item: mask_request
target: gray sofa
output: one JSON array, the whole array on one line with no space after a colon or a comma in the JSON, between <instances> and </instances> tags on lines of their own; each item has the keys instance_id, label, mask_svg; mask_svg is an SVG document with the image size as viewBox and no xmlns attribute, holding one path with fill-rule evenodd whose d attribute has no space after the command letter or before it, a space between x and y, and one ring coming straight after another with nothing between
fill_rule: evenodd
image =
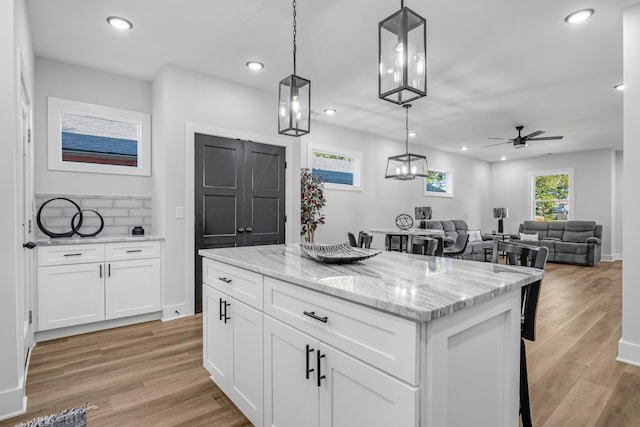
<instances>
[{"instance_id":1,"label":"gray sofa","mask_svg":"<svg viewBox=\"0 0 640 427\"><path fill-rule=\"evenodd\" d=\"M602 226L592 221L569 220L571 221L552 221L548 222L526 221L519 226L519 233L530 234L537 234L539 240L535 241L518 240L522 243L548 247L548 262L577 264L591 266L601 261L601 254ZM520 234L511 236L515 239L519 239Z\"/></svg>"},{"instance_id":2,"label":"gray sofa","mask_svg":"<svg viewBox=\"0 0 640 427\"><path fill-rule=\"evenodd\" d=\"M427 229L434 229L443 230L448 242L453 243L461 231L468 232L469 228L467 224L464 220L445 220L439 221L431 220L426 222ZM463 259L481 261L485 261L485 248L490 249L493 247L493 238L490 236L486 236L482 236L483 241L469 242L465 251L462 256Z\"/></svg>"}]
</instances>

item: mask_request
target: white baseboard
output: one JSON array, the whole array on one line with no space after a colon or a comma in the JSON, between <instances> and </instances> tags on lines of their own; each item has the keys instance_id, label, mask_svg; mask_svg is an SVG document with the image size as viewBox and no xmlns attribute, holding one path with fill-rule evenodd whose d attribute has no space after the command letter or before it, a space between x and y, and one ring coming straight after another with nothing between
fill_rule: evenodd
<instances>
[{"instance_id":1,"label":"white baseboard","mask_svg":"<svg viewBox=\"0 0 640 427\"><path fill-rule=\"evenodd\" d=\"M616 360L622 362L637 366L640 366L640 345L632 343L627 342L622 339L620 339L618 347L618 355Z\"/></svg>"},{"instance_id":2,"label":"white baseboard","mask_svg":"<svg viewBox=\"0 0 640 427\"><path fill-rule=\"evenodd\" d=\"M156 312L145 314L115 319L61 328L35 332L35 341L40 342L69 336L82 334L140 323L156 320L158 320L162 317L160 312Z\"/></svg>"},{"instance_id":3,"label":"white baseboard","mask_svg":"<svg viewBox=\"0 0 640 427\"><path fill-rule=\"evenodd\" d=\"M26 413L27 405L27 398L25 394L24 386L18 388L1 392L0 393L0 421L7 419Z\"/></svg>"},{"instance_id":4,"label":"white baseboard","mask_svg":"<svg viewBox=\"0 0 640 427\"><path fill-rule=\"evenodd\" d=\"M163 307L161 321L169 321L193 315L193 308L189 308L186 303L182 303Z\"/></svg>"}]
</instances>

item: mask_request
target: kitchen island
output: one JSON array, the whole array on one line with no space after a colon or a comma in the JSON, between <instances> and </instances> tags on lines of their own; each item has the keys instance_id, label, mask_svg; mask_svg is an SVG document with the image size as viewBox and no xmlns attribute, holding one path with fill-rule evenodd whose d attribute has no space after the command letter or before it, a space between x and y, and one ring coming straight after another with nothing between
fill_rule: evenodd
<instances>
[{"instance_id":1,"label":"kitchen island","mask_svg":"<svg viewBox=\"0 0 640 427\"><path fill-rule=\"evenodd\" d=\"M542 279L542 270L477 262L385 252L358 263L340 265L319 263L303 256L297 244L202 250L204 293L204 365L213 380L255 425L282 426L465 426L510 427L518 425L518 400L520 313L520 287Z\"/></svg>"}]
</instances>

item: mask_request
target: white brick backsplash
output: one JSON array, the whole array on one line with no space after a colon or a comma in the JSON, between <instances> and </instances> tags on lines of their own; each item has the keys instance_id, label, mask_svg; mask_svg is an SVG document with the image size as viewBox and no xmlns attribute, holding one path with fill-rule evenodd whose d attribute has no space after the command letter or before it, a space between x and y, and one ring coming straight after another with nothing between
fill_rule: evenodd
<instances>
[{"instance_id":1,"label":"white brick backsplash","mask_svg":"<svg viewBox=\"0 0 640 427\"><path fill-rule=\"evenodd\" d=\"M108 208L104 209L99 209L98 212L104 217L128 217L129 215L129 210L124 208L120 209L112 208Z\"/></svg>"},{"instance_id":2,"label":"white brick backsplash","mask_svg":"<svg viewBox=\"0 0 640 427\"><path fill-rule=\"evenodd\" d=\"M83 198L80 205L83 208L87 208L91 209L96 208L109 208L113 207L113 200L109 199Z\"/></svg>"},{"instance_id":3,"label":"white brick backsplash","mask_svg":"<svg viewBox=\"0 0 640 427\"><path fill-rule=\"evenodd\" d=\"M142 208L144 204L144 201L139 199L115 199L113 202L113 207L116 208Z\"/></svg>"},{"instance_id":4,"label":"white brick backsplash","mask_svg":"<svg viewBox=\"0 0 640 427\"><path fill-rule=\"evenodd\" d=\"M129 235L133 226L144 225L145 229L152 230L152 199L147 196L126 196L92 195L44 194L36 194L36 209L39 209L42 204L53 198L63 197L72 200L85 210L95 210L103 217L104 227L100 235ZM71 231L71 219L78 211L66 201L53 201L46 206L41 215L43 224L52 233L63 233ZM85 234L95 232L100 222L93 212L85 212L83 221L83 225L79 231ZM42 230L36 229L38 237L46 237Z\"/></svg>"}]
</instances>

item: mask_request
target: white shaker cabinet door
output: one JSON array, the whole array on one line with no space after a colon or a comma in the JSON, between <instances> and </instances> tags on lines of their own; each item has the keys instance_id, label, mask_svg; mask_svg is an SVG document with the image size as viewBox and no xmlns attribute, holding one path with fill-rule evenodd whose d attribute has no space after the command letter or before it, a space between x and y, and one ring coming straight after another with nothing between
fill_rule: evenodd
<instances>
[{"instance_id":1,"label":"white shaker cabinet door","mask_svg":"<svg viewBox=\"0 0 640 427\"><path fill-rule=\"evenodd\" d=\"M86 264L78 264L42 267L38 268L37 292L37 299L38 331L41 331L104 320L105 316L104 303L104 265L100 263L88 263Z\"/></svg>"},{"instance_id":2,"label":"white shaker cabinet door","mask_svg":"<svg viewBox=\"0 0 640 427\"><path fill-rule=\"evenodd\" d=\"M398 427L417 426L419 417L419 391L417 387L410 386L322 342L320 348L321 356L320 371L323 378L319 389L320 397L320 427L347 427L356 426L379 427Z\"/></svg>"},{"instance_id":3,"label":"white shaker cabinet door","mask_svg":"<svg viewBox=\"0 0 640 427\"><path fill-rule=\"evenodd\" d=\"M161 295L160 258L112 262L105 264L106 272L105 293L106 303L106 319L112 319L159 311L161 307Z\"/></svg>"},{"instance_id":4,"label":"white shaker cabinet door","mask_svg":"<svg viewBox=\"0 0 640 427\"><path fill-rule=\"evenodd\" d=\"M206 285L203 288L203 333L204 367L211 375L211 379L224 391L226 387L227 378L229 370L227 335L227 328L224 319L226 295Z\"/></svg>"},{"instance_id":5,"label":"white shaker cabinet door","mask_svg":"<svg viewBox=\"0 0 640 427\"><path fill-rule=\"evenodd\" d=\"M311 337L283 323L268 316L264 316L264 360L265 384L264 425L278 427L313 427L318 425L318 389L316 371L317 353L319 342Z\"/></svg>"}]
</instances>

